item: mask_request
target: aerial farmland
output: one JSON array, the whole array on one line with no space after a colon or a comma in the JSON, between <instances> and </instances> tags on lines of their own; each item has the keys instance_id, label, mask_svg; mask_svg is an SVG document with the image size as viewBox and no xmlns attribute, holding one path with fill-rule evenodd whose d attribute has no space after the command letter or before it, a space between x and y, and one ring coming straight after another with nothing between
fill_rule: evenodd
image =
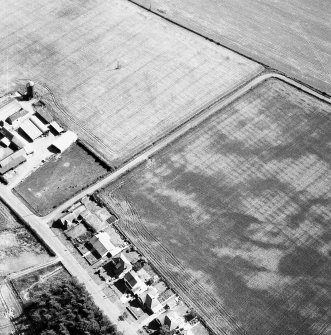
<instances>
[{"instance_id":1,"label":"aerial farmland","mask_svg":"<svg viewBox=\"0 0 331 335\"><path fill-rule=\"evenodd\" d=\"M104 190L103 198L121 219L119 226L156 266L168 280L199 312L216 334L303 334L307 335L328 334L329 329L331 296L327 286L330 281L330 165L330 151L327 143L330 138L330 107L281 81L272 79L263 83L212 117L162 152L150 158L149 162Z\"/></svg>"},{"instance_id":2,"label":"aerial farmland","mask_svg":"<svg viewBox=\"0 0 331 335\"><path fill-rule=\"evenodd\" d=\"M0 140L0 334L14 331L24 310L38 303L43 316L44 300L30 302L51 278L60 286L59 298L68 296L62 282L74 277L79 292L96 302L93 309L102 320L87 320L84 314L66 306L60 322L37 316L35 325L53 332L79 333L99 328L100 334L155 335L331 335L331 329L331 225L331 112L330 37L329 2L317 4L311 0L269 1L116 0L28 1L0 0Z\"/></svg>"},{"instance_id":3,"label":"aerial farmland","mask_svg":"<svg viewBox=\"0 0 331 335\"><path fill-rule=\"evenodd\" d=\"M327 1L302 0L276 1L264 0L260 1L246 0L233 0L229 1L211 0L198 1L192 0L183 0L179 1L173 0L132 0L138 4L144 6L152 11L213 40L236 51L298 79L326 93L331 94L331 74L330 70L331 54L331 28L330 24L331 2Z\"/></svg>"},{"instance_id":4,"label":"aerial farmland","mask_svg":"<svg viewBox=\"0 0 331 335\"><path fill-rule=\"evenodd\" d=\"M45 83L51 90L62 107L57 116L83 140L93 147L95 151L114 166L118 166L198 112L208 104L259 73L263 69L260 65L228 50L210 43L202 37L196 36L176 27L128 2L119 0L103 1L99 0L83 2L76 0L71 2L38 0L33 2L25 1L19 3L14 1L6 1L5 10L0 13L0 42L1 58L0 73L4 74L1 81L5 84L14 78L30 78L37 83ZM45 99L51 98L49 94L45 93Z\"/></svg>"}]
</instances>

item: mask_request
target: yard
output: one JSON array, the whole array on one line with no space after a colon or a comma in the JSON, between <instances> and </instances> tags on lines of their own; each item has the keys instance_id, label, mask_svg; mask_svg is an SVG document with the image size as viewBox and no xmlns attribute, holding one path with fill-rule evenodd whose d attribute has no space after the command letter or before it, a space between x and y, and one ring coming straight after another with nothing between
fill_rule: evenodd
<instances>
[{"instance_id":1,"label":"yard","mask_svg":"<svg viewBox=\"0 0 331 335\"><path fill-rule=\"evenodd\" d=\"M11 212L7 206L0 202L0 276L6 276L11 273L20 271L29 267L35 266L50 260L51 259L49 255L42 245L37 240L22 224Z\"/></svg>"},{"instance_id":2,"label":"yard","mask_svg":"<svg viewBox=\"0 0 331 335\"><path fill-rule=\"evenodd\" d=\"M83 147L77 144L75 144L59 156L55 154L52 159L48 161L24 180L15 188L15 192L26 201L35 213L42 216L46 215L61 204L86 187L107 173L107 169L93 156Z\"/></svg>"},{"instance_id":3,"label":"yard","mask_svg":"<svg viewBox=\"0 0 331 335\"><path fill-rule=\"evenodd\" d=\"M27 1L0 0L5 10L0 12L0 81L5 84L18 78L32 78L38 84L38 80L50 87L57 100L64 108L58 111L57 117L91 146L112 165L118 166L195 114L213 100L223 95L263 70L261 66L224 48L215 45L202 38L183 30L128 2L119 0L92 0L86 1L74 0L69 2L64 0L52 1L43 0ZM46 91L43 99L47 102L53 100Z\"/></svg>"},{"instance_id":4,"label":"yard","mask_svg":"<svg viewBox=\"0 0 331 335\"><path fill-rule=\"evenodd\" d=\"M213 0L198 1L194 0L132 0L135 2L153 10L156 14L160 14L221 44L250 57L325 92L331 95L331 73L329 69L331 61L331 30L330 21L331 1L300 0L282 1L258 0L233 0L229 1Z\"/></svg>"},{"instance_id":5,"label":"yard","mask_svg":"<svg viewBox=\"0 0 331 335\"><path fill-rule=\"evenodd\" d=\"M325 335L330 333L331 304L330 283L330 220L331 216L330 195L330 106L276 79L272 79L263 83L215 115L154 157L147 163L106 188L101 195L110 208L120 217L118 225L184 299L194 307L216 334L283 335Z\"/></svg>"}]
</instances>

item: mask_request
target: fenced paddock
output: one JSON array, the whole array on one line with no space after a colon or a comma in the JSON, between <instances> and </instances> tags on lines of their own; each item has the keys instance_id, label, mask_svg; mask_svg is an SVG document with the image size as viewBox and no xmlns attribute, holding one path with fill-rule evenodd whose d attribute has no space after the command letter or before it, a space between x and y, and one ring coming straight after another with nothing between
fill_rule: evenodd
<instances>
[{"instance_id":1,"label":"fenced paddock","mask_svg":"<svg viewBox=\"0 0 331 335\"><path fill-rule=\"evenodd\" d=\"M0 78L3 85L9 80L17 78L28 78L45 83L49 86L58 100L66 109L59 111L59 118L83 140L89 144L101 155L114 165L120 164L193 115L209 102L247 80L262 70L261 66L221 47L215 45L202 38L181 29L130 3L118 0L60 1L37 0L32 2L25 0L19 2L11 0L0 0L3 10L0 14ZM45 100L51 96L46 91Z\"/></svg>"},{"instance_id":2,"label":"fenced paddock","mask_svg":"<svg viewBox=\"0 0 331 335\"><path fill-rule=\"evenodd\" d=\"M330 279L330 193L330 106L276 79L271 79L258 86L156 155L147 163L106 188L101 195L109 207L119 215L119 227L152 262L179 294L195 308L216 334L255 335L325 335L330 333L330 312L331 296L329 288Z\"/></svg>"}]
</instances>

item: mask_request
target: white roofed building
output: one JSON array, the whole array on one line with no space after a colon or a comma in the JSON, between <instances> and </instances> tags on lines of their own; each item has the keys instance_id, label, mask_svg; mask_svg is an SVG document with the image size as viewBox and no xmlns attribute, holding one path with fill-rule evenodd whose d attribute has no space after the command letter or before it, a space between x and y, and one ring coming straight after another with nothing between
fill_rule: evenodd
<instances>
[{"instance_id":1,"label":"white roofed building","mask_svg":"<svg viewBox=\"0 0 331 335\"><path fill-rule=\"evenodd\" d=\"M26 120L20 125L19 130L19 131L21 130L31 141L35 141L34 140L42 135L42 133L30 120Z\"/></svg>"},{"instance_id":2,"label":"white roofed building","mask_svg":"<svg viewBox=\"0 0 331 335\"><path fill-rule=\"evenodd\" d=\"M62 153L63 152L67 149L74 143L75 143L78 137L77 136L74 132L70 131L67 131L59 136L53 143L52 146L56 148L56 150L57 150Z\"/></svg>"}]
</instances>

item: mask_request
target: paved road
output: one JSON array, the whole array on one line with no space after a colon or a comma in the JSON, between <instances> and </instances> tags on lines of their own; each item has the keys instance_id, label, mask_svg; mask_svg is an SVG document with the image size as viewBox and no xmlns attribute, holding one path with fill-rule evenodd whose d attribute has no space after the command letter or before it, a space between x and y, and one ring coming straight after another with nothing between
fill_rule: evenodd
<instances>
[{"instance_id":1,"label":"paved road","mask_svg":"<svg viewBox=\"0 0 331 335\"><path fill-rule=\"evenodd\" d=\"M142 153L117 170L81 192L60 206L48 215L42 218L43 221L47 222L55 219L66 209L86 195L91 194L104 187L108 184L118 179L129 171L134 169L163 148L165 147L191 129L195 127L220 109L229 104L259 84L268 79L272 78L276 78L300 89L305 92L314 96L319 99L331 104L331 98L328 98L309 88L297 82L282 75L273 72L263 74L255 78L243 86L238 88L233 92L224 97L217 99L193 118L189 121L185 123L167 136L161 140L157 142L151 147L142 152Z\"/></svg>"},{"instance_id":2,"label":"paved road","mask_svg":"<svg viewBox=\"0 0 331 335\"><path fill-rule=\"evenodd\" d=\"M56 209L47 216L40 218L35 215L12 193L11 189L3 185L0 186L0 198L6 202L19 216L23 218L32 229L38 234L60 259L69 272L77 277L79 281L85 284L87 289L93 297L96 303L109 317L113 323L118 323L117 319L121 312L117 306L106 299L98 285L93 281L87 272L77 261L56 236L47 224L50 221L55 219L66 209L86 195L91 194L117 179L144 162L151 156L177 139L185 133L199 124L223 107L229 104L265 80L272 78L278 78L326 102L331 103L331 99L323 96L307 87L276 73L265 73L255 78L245 85L238 88L233 92L213 102L189 121L180 126L174 131L151 146L116 171L112 173L80 193ZM125 322L119 322L119 329L126 332L124 334L136 334L131 326Z\"/></svg>"},{"instance_id":3,"label":"paved road","mask_svg":"<svg viewBox=\"0 0 331 335\"><path fill-rule=\"evenodd\" d=\"M109 300L104 298L104 295L101 289L92 279L87 272L61 242L47 224L40 218L36 216L8 189L1 187L0 190L0 198L8 204L18 215L24 219L36 234L40 236L59 258L65 267L72 275L76 276L79 281L85 284L86 288L92 296L95 302L104 312L114 324L118 324L119 330L124 331L126 335L136 334L136 332L131 325L126 322L118 322L118 318L121 313L119 308Z\"/></svg>"}]
</instances>

